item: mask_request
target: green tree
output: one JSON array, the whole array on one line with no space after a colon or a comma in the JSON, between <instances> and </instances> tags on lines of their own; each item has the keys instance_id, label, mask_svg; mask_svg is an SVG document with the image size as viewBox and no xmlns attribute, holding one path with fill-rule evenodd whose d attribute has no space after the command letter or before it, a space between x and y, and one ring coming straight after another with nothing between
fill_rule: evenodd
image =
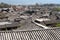
<instances>
[{"instance_id":1,"label":"green tree","mask_svg":"<svg viewBox=\"0 0 60 40\"><path fill-rule=\"evenodd\" d=\"M60 8L55 8L52 10L56 11L60 11Z\"/></svg>"},{"instance_id":2,"label":"green tree","mask_svg":"<svg viewBox=\"0 0 60 40\"><path fill-rule=\"evenodd\" d=\"M10 8L8 7L12 6L5 3L1 2L3 3L0 3L0 8Z\"/></svg>"}]
</instances>

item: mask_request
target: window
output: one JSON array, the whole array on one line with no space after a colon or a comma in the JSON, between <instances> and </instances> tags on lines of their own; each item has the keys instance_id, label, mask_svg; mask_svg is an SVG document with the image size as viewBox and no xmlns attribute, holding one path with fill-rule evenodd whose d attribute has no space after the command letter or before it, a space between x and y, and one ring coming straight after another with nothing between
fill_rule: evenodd
<instances>
[{"instance_id":1,"label":"window","mask_svg":"<svg viewBox=\"0 0 60 40\"><path fill-rule=\"evenodd\" d=\"M36 23L41 23L39 21L35 20Z\"/></svg>"},{"instance_id":2,"label":"window","mask_svg":"<svg viewBox=\"0 0 60 40\"><path fill-rule=\"evenodd\" d=\"M43 12L40 13L43 14Z\"/></svg>"}]
</instances>

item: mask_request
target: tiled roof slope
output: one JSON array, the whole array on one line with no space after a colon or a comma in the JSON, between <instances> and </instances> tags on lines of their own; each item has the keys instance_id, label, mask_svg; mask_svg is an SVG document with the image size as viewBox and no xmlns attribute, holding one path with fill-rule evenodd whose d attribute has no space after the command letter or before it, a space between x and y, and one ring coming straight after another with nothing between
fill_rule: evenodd
<instances>
[{"instance_id":1,"label":"tiled roof slope","mask_svg":"<svg viewBox=\"0 0 60 40\"><path fill-rule=\"evenodd\" d=\"M58 29L46 29L38 30L34 30L22 31L4 31L6 32L0 31L0 40L60 40L60 28L56 28Z\"/></svg>"}]
</instances>

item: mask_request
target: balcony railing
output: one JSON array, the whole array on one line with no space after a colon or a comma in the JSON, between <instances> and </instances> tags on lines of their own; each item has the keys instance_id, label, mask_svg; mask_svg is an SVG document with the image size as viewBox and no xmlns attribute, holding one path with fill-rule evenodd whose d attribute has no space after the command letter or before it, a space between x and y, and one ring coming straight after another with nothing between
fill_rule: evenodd
<instances>
[{"instance_id":1,"label":"balcony railing","mask_svg":"<svg viewBox=\"0 0 60 40\"><path fill-rule=\"evenodd\" d=\"M34 30L22 31L18 31L20 30L16 31L0 31L0 40L60 40L60 28L56 28L58 29L46 29L38 30Z\"/></svg>"}]
</instances>

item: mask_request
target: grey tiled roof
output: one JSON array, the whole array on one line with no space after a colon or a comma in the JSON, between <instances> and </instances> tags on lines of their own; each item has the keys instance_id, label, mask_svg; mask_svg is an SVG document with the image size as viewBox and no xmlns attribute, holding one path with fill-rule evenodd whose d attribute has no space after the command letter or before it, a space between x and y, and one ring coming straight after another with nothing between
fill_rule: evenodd
<instances>
[{"instance_id":1,"label":"grey tiled roof","mask_svg":"<svg viewBox=\"0 0 60 40\"><path fill-rule=\"evenodd\" d=\"M55 29L47 29L39 30L35 30L23 31L3 31L5 32L1 31L0 32L0 40L60 40L60 28L58 29L59 28Z\"/></svg>"},{"instance_id":2,"label":"grey tiled roof","mask_svg":"<svg viewBox=\"0 0 60 40\"><path fill-rule=\"evenodd\" d=\"M2 28L6 28L17 27L19 26L19 23L17 22L13 22L10 24L0 25L0 30Z\"/></svg>"}]
</instances>

